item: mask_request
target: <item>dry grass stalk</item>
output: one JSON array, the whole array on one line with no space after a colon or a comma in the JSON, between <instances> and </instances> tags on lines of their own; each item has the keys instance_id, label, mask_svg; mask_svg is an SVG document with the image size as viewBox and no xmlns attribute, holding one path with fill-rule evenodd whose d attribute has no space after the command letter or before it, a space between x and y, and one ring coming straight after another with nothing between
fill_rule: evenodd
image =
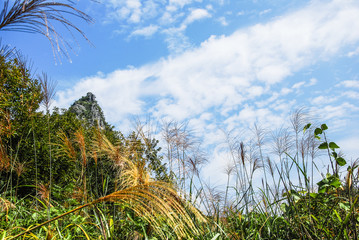
<instances>
[{"instance_id":1,"label":"dry grass stalk","mask_svg":"<svg viewBox=\"0 0 359 240\"><path fill-rule=\"evenodd\" d=\"M74 7L73 2L71 1L63 1L37 0L3 0L2 6L3 4L2 10L0 13L0 31L16 31L30 33L37 33L46 37L49 41L53 49L54 57L59 56L62 54L69 58L67 48L73 49L72 48L68 41L58 32L54 26L54 23L58 23L62 26L69 32L70 36L74 39L74 35L73 32L78 32L87 40L88 40L82 30L81 30L64 16L74 16L83 20L91 24L92 20L88 15Z\"/></svg>"},{"instance_id":2,"label":"dry grass stalk","mask_svg":"<svg viewBox=\"0 0 359 240\"><path fill-rule=\"evenodd\" d=\"M97 167L97 163L99 156L99 152L103 151L102 150L103 142L103 138L100 127L98 125L94 132L93 139L91 143L91 155L93 158L95 162L95 163Z\"/></svg>"},{"instance_id":3,"label":"dry grass stalk","mask_svg":"<svg viewBox=\"0 0 359 240\"><path fill-rule=\"evenodd\" d=\"M48 114L48 112L51 105L51 104L56 92L55 93L56 85L57 85L56 81L49 79L46 73L42 73L42 74L38 76L41 85L43 96L43 103L46 108Z\"/></svg>"},{"instance_id":4,"label":"dry grass stalk","mask_svg":"<svg viewBox=\"0 0 359 240\"><path fill-rule=\"evenodd\" d=\"M19 178L24 171L25 173L25 163L16 162L15 165L15 167L14 168L16 173Z\"/></svg>"},{"instance_id":5,"label":"dry grass stalk","mask_svg":"<svg viewBox=\"0 0 359 240\"><path fill-rule=\"evenodd\" d=\"M204 222L206 220L199 210L187 203L179 197L178 193L171 184L154 180L150 176L145 166L145 161L138 158L137 153L119 146L113 144L102 134L101 141L101 146L94 150L99 154L109 157L117 167L121 167L121 175L118 180L121 182L121 189L113 193L81 206L61 215L36 226L14 237L13 239L28 233L38 228L83 208L103 202L113 202L122 203L130 208L149 223L152 230L158 234L164 239L166 237L163 231L163 226L167 226L172 229L174 236L178 239L190 239L195 235L199 235L200 231L195 225L192 219ZM42 199L47 199L49 194L48 188L42 184L39 191L42 195ZM79 133L77 139L77 143L84 144L84 140ZM95 138L92 146L99 146L99 139Z\"/></svg>"},{"instance_id":6,"label":"dry grass stalk","mask_svg":"<svg viewBox=\"0 0 359 240\"><path fill-rule=\"evenodd\" d=\"M188 231L180 224L185 224L186 226L191 228L191 231L199 231L194 228L192 220L190 219L181 199L179 198L177 193L170 184L153 180L146 168L146 162L139 157L137 153L130 149L121 149L121 146L113 145L104 135L102 138L103 143L102 148L102 153L110 157L114 163L120 163L122 169L120 178L117 180L120 182L121 190L109 195L100 201L110 201L113 199L116 201L131 201L136 205L133 205L133 210L152 224L155 231L161 233L160 224L166 221L166 224L174 228L178 228L178 236L185 237ZM204 220L199 211L191 206L187 206L193 214L198 215L199 219Z\"/></svg>"},{"instance_id":7,"label":"dry grass stalk","mask_svg":"<svg viewBox=\"0 0 359 240\"><path fill-rule=\"evenodd\" d=\"M76 154L75 150L71 141L68 137L65 132L61 130L58 134L58 136L60 140L61 143L55 145L59 146L57 153L58 157L66 157L74 161L76 158Z\"/></svg>"},{"instance_id":8,"label":"dry grass stalk","mask_svg":"<svg viewBox=\"0 0 359 240\"><path fill-rule=\"evenodd\" d=\"M10 167L10 160L7 154L5 147L2 142L1 137L0 135L0 171L9 171Z\"/></svg>"},{"instance_id":9,"label":"dry grass stalk","mask_svg":"<svg viewBox=\"0 0 359 240\"><path fill-rule=\"evenodd\" d=\"M0 196L0 212L5 212L7 213L10 209L14 209L16 206L8 200L4 198L1 198Z\"/></svg>"},{"instance_id":10,"label":"dry grass stalk","mask_svg":"<svg viewBox=\"0 0 359 240\"><path fill-rule=\"evenodd\" d=\"M166 237L161 228L161 224L165 224L171 228L178 239L188 239L193 237L191 236L200 234L194 223L188 213L194 214L197 220L200 221L205 222L206 220L198 210L192 206L185 204L178 196L177 192L169 184L162 182L157 182L153 181L146 184L138 185L121 190L100 198L90 203L85 204L29 229L15 236L10 239L15 239L45 225L81 209L98 203L110 201L113 202L123 203L130 207L134 212L148 221L151 225L154 231L164 238Z\"/></svg>"},{"instance_id":11,"label":"dry grass stalk","mask_svg":"<svg viewBox=\"0 0 359 240\"><path fill-rule=\"evenodd\" d=\"M85 195L84 190L80 187L75 187L75 188L72 192L70 196L71 196L70 199L73 199L77 201L77 202L81 202L85 197Z\"/></svg>"},{"instance_id":12,"label":"dry grass stalk","mask_svg":"<svg viewBox=\"0 0 359 240\"><path fill-rule=\"evenodd\" d=\"M86 146L85 137L82 129L80 129L75 132L75 140L80 150L81 156L81 164L83 169L82 169L83 171L85 167L86 169L87 163L87 157Z\"/></svg>"},{"instance_id":13,"label":"dry grass stalk","mask_svg":"<svg viewBox=\"0 0 359 240\"><path fill-rule=\"evenodd\" d=\"M83 186L84 200L86 203L87 199L87 189L86 176L87 158L86 146L85 137L82 129L79 129L79 130L75 132L75 140L77 144L80 149L81 160L81 174Z\"/></svg>"},{"instance_id":14,"label":"dry grass stalk","mask_svg":"<svg viewBox=\"0 0 359 240\"><path fill-rule=\"evenodd\" d=\"M177 192L169 184L161 182L153 182L155 181L139 185L121 190L99 199L98 202L109 201L122 202L126 203L131 202L131 208L139 215L145 218L151 225L156 232L164 237L161 228L161 224L166 224L172 228L179 239L189 237L194 233L199 234L198 229L197 229L189 216L184 204L178 196ZM190 207L190 211L196 215L199 220L205 221L204 218L196 208Z\"/></svg>"},{"instance_id":15,"label":"dry grass stalk","mask_svg":"<svg viewBox=\"0 0 359 240\"><path fill-rule=\"evenodd\" d=\"M94 149L98 154L98 156L107 156L112 160L114 169L119 168L123 168L126 161L127 161L123 156L123 149L119 146L117 146L113 144L103 135L101 135L101 141L100 143L98 139L92 140L94 148Z\"/></svg>"},{"instance_id":16,"label":"dry grass stalk","mask_svg":"<svg viewBox=\"0 0 359 240\"><path fill-rule=\"evenodd\" d=\"M122 171L121 184L121 188L125 188L132 187L138 185L144 184L148 184L151 180L150 176L148 172L145 168L145 163L140 161L135 163L131 161L126 161L127 163L127 167Z\"/></svg>"},{"instance_id":17,"label":"dry grass stalk","mask_svg":"<svg viewBox=\"0 0 359 240\"><path fill-rule=\"evenodd\" d=\"M50 197L50 193L49 184L45 185L46 184L40 184L37 186L38 190L38 195L40 199L44 201L47 206L51 206L51 204L49 200L51 199L49 199Z\"/></svg>"}]
</instances>

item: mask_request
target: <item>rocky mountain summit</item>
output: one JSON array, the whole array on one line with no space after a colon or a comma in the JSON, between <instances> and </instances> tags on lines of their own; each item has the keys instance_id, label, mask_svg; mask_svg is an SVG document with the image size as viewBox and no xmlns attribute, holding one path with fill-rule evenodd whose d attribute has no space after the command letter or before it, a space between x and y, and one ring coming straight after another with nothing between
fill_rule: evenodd
<instances>
[{"instance_id":1,"label":"rocky mountain summit","mask_svg":"<svg viewBox=\"0 0 359 240\"><path fill-rule=\"evenodd\" d=\"M87 95L82 97L71 105L69 109L72 113L73 111L79 119L87 121L90 125L95 126L99 125L99 127L103 129L107 124L105 120L103 112L101 108L98 104L96 100L96 98L94 94L88 91Z\"/></svg>"}]
</instances>

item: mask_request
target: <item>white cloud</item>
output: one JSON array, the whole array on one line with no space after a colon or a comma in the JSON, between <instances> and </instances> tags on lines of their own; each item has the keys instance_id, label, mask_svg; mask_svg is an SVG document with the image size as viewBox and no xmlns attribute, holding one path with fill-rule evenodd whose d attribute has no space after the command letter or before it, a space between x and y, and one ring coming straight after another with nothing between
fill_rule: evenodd
<instances>
[{"instance_id":1,"label":"white cloud","mask_svg":"<svg viewBox=\"0 0 359 240\"><path fill-rule=\"evenodd\" d=\"M273 110L278 111L284 113L288 113L293 109L294 109L296 102L295 100L289 100L281 99L277 101L270 106ZM282 118L282 122L284 122L283 120Z\"/></svg>"},{"instance_id":2,"label":"white cloud","mask_svg":"<svg viewBox=\"0 0 359 240\"><path fill-rule=\"evenodd\" d=\"M304 85L306 83L303 81L296 83L292 86L292 88L297 89Z\"/></svg>"},{"instance_id":3,"label":"white cloud","mask_svg":"<svg viewBox=\"0 0 359 240\"><path fill-rule=\"evenodd\" d=\"M260 12L259 13L260 16L270 13L272 10L271 9L268 9L264 10Z\"/></svg>"},{"instance_id":4,"label":"white cloud","mask_svg":"<svg viewBox=\"0 0 359 240\"><path fill-rule=\"evenodd\" d=\"M156 33L158 31L159 27L154 25L152 25L139 29L136 30L131 33L130 37L133 36L140 36L149 37Z\"/></svg>"},{"instance_id":5,"label":"white cloud","mask_svg":"<svg viewBox=\"0 0 359 240\"><path fill-rule=\"evenodd\" d=\"M307 87L312 86L313 86L317 84L318 80L316 78L312 78L308 81L310 82L305 86L309 86Z\"/></svg>"},{"instance_id":6,"label":"white cloud","mask_svg":"<svg viewBox=\"0 0 359 240\"><path fill-rule=\"evenodd\" d=\"M185 34L185 30L186 30L188 25L192 24L194 22L202 19L212 17L206 9L191 9L188 15L178 27L173 27L167 28L162 31L166 37L165 42L167 43L169 51L174 55L178 55L186 50L189 50L192 46L188 38ZM177 19L181 18L184 14L178 15L174 15L168 12L166 12L162 17L160 21L164 24L177 21Z\"/></svg>"},{"instance_id":7,"label":"white cloud","mask_svg":"<svg viewBox=\"0 0 359 240\"><path fill-rule=\"evenodd\" d=\"M225 17L220 17L219 19L218 17L218 21L221 25L225 26L228 26L228 23Z\"/></svg>"},{"instance_id":8,"label":"white cloud","mask_svg":"<svg viewBox=\"0 0 359 240\"><path fill-rule=\"evenodd\" d=\"M187 26L195 22L203 19L212 17L211 12L215 12L212 4L205 5L201 0L172 0L168 1L162 0L105 0L107 11L105 23L116 21L121 24L121 30L116 30L116 35L127 35L126 38L138 35L149 36L160 29L165 41L168 45L170 52L176 55L185 48L182 47L192 45L187 43L189 40L185 33ZM173 47L182 41L175 41L173 35L180 36L182 40L186 39L186 44L181 44L181 47ZM221 6L221 2L214 2L216 7ZM168 32L173 33L175 28L177 30L176 34L168 34ZM226 24L222 18L222 24ZM153 28L158 25L158 29ZM148 25L153 26L150 29Z\"/></svg>"},{"instance_id":9,"label":"white cloud","mask_svg":"<svg viewBox=\"0 0 359 240\"><path fill-rule=\"evenodd\" d=\"M349 164L352 162L350 161L354 161L359 158L359 153L358 149L359 143L359 138L357 137L346 137L346 138L338 140L337 142L340 147L340 150L344 152L345 156L344 156L348 163Z\"/></svg>"},{"instance_id":10,"label":"white cloud","mask_svg":"<svg viewBox=\"0 0 359 240\"><path fill-rule=\"evenodd\" d=\"M129 22L137 23L141 20L141 16L142 12L141 9L142 5L140 0L131 0L121 1L115 0L112 0L108 1L109 6L111 6L116 10L111 13L111 17L121 20L125 19Z\"/></svg>"},{"instance_id":11,"label":"white cloud","mask_svg":"<svg viewBox=\"0 0 359 240\"><path fill-rule=\"evenodd\" d=\"M353 99L359 99L359 92L351 91L346 91L344 92L343 92L342 96Z\"/></svg>"},{"instance_id":12,"label":"white cloud","mask_svg":"<svg viewBox=\"0 0 359 240\"><path fill-rule=\"evenodd\" d=\"M95 94L101 106L103 106L104 112L107 120L113 123L120 121L130 114L140 114L145 102L139 98L145 96L147 90L143 81L149 77L147 68L143 68L142 70L135 69L131 69L116 71L110 74L106 75L101 74L83 79L72 88L65 91L61 91L57 93L57 99L54 105L62 107L64 106L68 106L75 100L86 94L87 92L91 92ZM160 85L156 88L160 91Z\"/></svg>"},{"instance_id":13,"label":"white cloud","mask_svg":"<svg viewBox=\"0 0 359 240\"><path fill-rule=\"evenodd\" d=\"M359 53L359 47L353 51L350 51L347 55L348 57L352 57L358 55Z\"/></svg>"},{"instance_id":14,"label":"white cloud","mask_svg":"<svg viewBox=\"0 0 359 240\"><path fill-rule=\"evenodd\" d=\"M284 95L286 95L292 92L294 90L287 88L282 88L281 90L281 94Z\"/></svg>"},{"instance_id":15,"label":"white cloud","mask_svg":"<svg viewBox=\"0 0 359 240\"><path fill-rule=\"evenodd\" d=\"M327 121L333 119L339 119L345 117L349 118L353 115L352 114L358 111L359 111L359 107L354 105L348 102L344 102L337 105L333 104L326 104L323 106L316 106L312 108L312 112L316 112L322 121ZM324 103L329 102L330 102L330 99L326 100L325 98ZM335 125L333 128L337 128Z\"/></svg>"},{"instance_id":16,"label":"white cloud","mask_svg":"<svg viewBox=\"0 0 359 240\"><path fill-rule=\"evenodd\" d=\"M220 147L217 147L214 151L212 159L208 159L210 160L209 164L206 165L203 171L205 179L209 182L212 182L223 189L226 183L225 170L228 165L229 164L233 164L233 160L228 149L224 149Z\"/></svg>"},{"instance_id":17,"label":"white cloud","mask_svg":"<svg viewBox=\"0 0 359 240\"><path fill-rule=\"evenodd\" d=\"M211 14L205 9L193 9L188 16L184 21L184 24L187 25L193 23L194 21L198 21L198 20L211 17Z\"/></svg>"},{"instance_id":18,"label":"white cloud","mask_svg":"<svg viewBox=\"0 0 359 240\"><path fill-rule=\"evenodd\" d=\"M193 0L169 0L169 5L172 6L177 6L181 8L182 8L186 5L190 4L191 3L195 1Z\"/></svg>"},{"instance_id":19,"label":"white cloud","mask_svg":"<svg viewBox=\"0 0 359 240\"><path fill-rule=\"evenodd\" d=\"M261 86L253 86L247 89L248 95L246 95L250 98L257 97L263 94L264 92L264 88Z\"/></svg>"},{"instance_id":20,"label":"white cloud","mask_svg":"<svg viewBox=\"0 0 359 240\"><path fill-rule=\"evenodd\" d=\"M359 88L359 81L357 80L345 80L347 81L343 81L339 84L336 86L343 86L347 88Z\"/></svg>"},{"instance_id":21,"label":"white cloud","mask_svg":"<svg viewBox=\"0 0 359 240\"><path fill-rule=\"evenodd\" d=\"M172 55L178 55L186 50L190 49L191 45L188 38L184 33L185 27L187 26L182 25L181 27L177 28L170 28L162 31L166 36L166 40L165 40Z\"/></svg>"},{"instance_id":22,"label":"white cloud","mask_svg":"<svg viewBox=\"0 0 359 240\"><path fill-rule=\"evenodd\" d=\"M333 97L324 96L320 95L322 96L318 96L311 100L311 103L314 105L318 105L318 106L322 105L326 105L333 102L337 101L337 98Z\"/></svg>"}]
</instances>

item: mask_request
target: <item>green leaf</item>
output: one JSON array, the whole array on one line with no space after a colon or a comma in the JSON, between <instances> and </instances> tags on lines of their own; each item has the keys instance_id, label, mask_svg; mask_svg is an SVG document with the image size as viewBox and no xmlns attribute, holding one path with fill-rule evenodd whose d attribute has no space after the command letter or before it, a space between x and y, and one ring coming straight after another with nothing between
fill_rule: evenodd
<instances>
[{"instance_id":1,"label":"green leaf","mask_svg":"<svg viewBox=\"0 0 359 240\"><path fill-rule=\"evenodd\" d=\"M325 187L321 187L318 189L318 193L325 193L327 188Z\"/></svg>"},{"instance_id":2,"label":"green leaf","mask_svg":"<svg viewBox=\"0 0 359 240\"><path fill-rule=\"evenodd\" d=\"M342 157L337 158L335 159L338 165L343 166L346 164L345 158L344 160Z\"/></svg>"},{"instance_id":3,"label":"green leaf","mask_svg":"<svg viewBox=\"0 0 359 240\"><path fill-rule=\"evenodd\" d=\"M322 134L322 129L318 128L316 128L314 132L316 136L317 135Z\"/></svg>"},{"instance_id":4,"label":"green leaf","mask_svg":"<svg viewBox=\"0 0 359 240\"><path fill-rule=\"evenodd\" d=\"M342 220L338 213L334 208L333 210L338 219L341 224L342 222Z\"/></svg>"},{"instance_id":5,"label":"green leaf","mask_svg":"<svg viewBox=\"0 0 359 240\"><path fill-rule=\"evenodd\" d=\"M328 129L327 125L326 124L323 124L322 123L321 128L323 131Z\"/></svg>"},{"instance_id":6,"label":"green leaf","mask_svg":"<svg viewBox=\"0 0 359 240\"><path fill-rule=\"evenodd\" d=\"M333 179L330 183L330 185L334 187L335 188L339 188L341 185L341 183L339 179L337 178Z\"/></svg>"},{"instance_id":7,"label":"green leaf","mask_svg":"<svg viewBox=\"0 0 359 240\"><path fill-rule=\"evenodd\" d=\"M318 147L320 149L328 149L328 143L326 142L321 143Z\"/></svg>"},{"instance_id":8,"label":"green leaf","mask_svg":"<svg viewBox=\"0 0 359 240\"><path fill-rule=\"evenodd\" d=\"M340 208L346 211L349 211L350 210L350 206L348 202L343 203L341 202L338 204Z\"/></svg>"},{"instance_id":9,"label":"green leaf","mask_svg":"<svg viewBox=\"0 0 359 240\"><path fill-rule=\"evenodd\" d=\"M309 215L317 222L318 222L318 220L313 214Z\"/></svg>"},{"instance_id":10,"label":"green leaf","mask_svg":"<svg viewBox=\"0 0 359 240\"><path fill-rule=\"evenodd\" d=\"M323 179L317 183L318 187L318 193L325 193L327 188L330 185L328 184L329 182L327 178L325 178Z\"/></svg>"},{"instance_id":11,"label":"green leaf","mask_svg":"<svg viewBox=\"0 0 359 240\"><path fill-rule=\"evenodd\" d=\"M310 193L310 197L315 198L319 195L316 193Z\"/></svg>"},{"instance_id":12,"label":"green leaf","mask_svg":"<svg viewBox=\"0 0 359 240\"><path fill-rule=\"evenodd\" d=\"M308 123L303 129L303 133L305 133L306 130L310 128L311 124L312 123Z\"/></svg>"},{"instance_id":13,"label":"green leaf","mask_svg":"<svg viewBox=\"0 0 359 240\"><path fill-rule=\"evenodd\" d=\"M293 192L292 195L294 203L295 202L298 202L301 198L301 194L300 196L297 192Z\"/></svg>"},{"instance_id":14,"label":"green leaf","mask_svg":"<svg viewBox=\"0 0 359 240\"><path fill-rule=\"evenodd\" d=\"M218 233L210 240L214 240L217 239L220 235L220 233Z\"/></svg>"},{"instance_id":15,"label":"green leaf","mask_svg":"<svg viewBox=\"0 0 359 240\"><path fill-rule=\"evenodd\" d=\"M5 231L4 230L1 236L1 240L5 240L6 238L6 236L7 232Z\"/></svg>"},{"instance_id":16,"label":"green leaf","mask_svg":"<svg viewBox=\"0 0 359 240\"><path fill-rule=\"evenodd\" d=\"M333 149L338 148L340 148L336 143L332 142L329 143L329 148Z\"/></svg>"},{"instance_id":17,"label":"green leaf","mask_svg":"<svg viewBox=\"0 0 359 240\"><path fill-rule=\"evenodd\" d=\"M280 206L280 208L285 214L288 210L288 207L286 203L282 203Z\"/></svg>"},{"instance_id":18,"label":"green leaf","mask_svg":"<svg viewBox=\"0 0 359 240\"><path fill-rule=\"evenodd\" d=\"M321 138L319 136L315 135L315 139L316 137L319 141Z\"/></svg>"}]
</instances>

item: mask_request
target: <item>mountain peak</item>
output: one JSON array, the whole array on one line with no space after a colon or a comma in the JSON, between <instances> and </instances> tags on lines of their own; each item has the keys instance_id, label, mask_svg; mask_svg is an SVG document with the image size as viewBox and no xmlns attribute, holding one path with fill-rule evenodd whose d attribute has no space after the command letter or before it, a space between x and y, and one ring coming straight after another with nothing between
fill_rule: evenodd
<instances>
[{"instance_id":1,"label":"mountain peak","mask_svg":"<svg viewBox=\"0 0 359 240\"><path fill-rule=\"evenodd\" d=\"M98 104L96 100L96 96L93 93L89 92L87 94L74 102L69 109L70 111L74 112L79 119L87 121L90 125L95 126L99 125L98 126L103 129L107 123L106 122L101 108Z\"/></svg>"},{"instance_id":2,"label":"mountain peak","mask_svg":"<svg viewBox=\"0 0 359 240\"><path fill-rule=\"evenodd\" d=\"M87 97L89 102L96 102L96 97L93 93L89 92L88 92L86 96Z\"/></svg>"}]
</instances>

